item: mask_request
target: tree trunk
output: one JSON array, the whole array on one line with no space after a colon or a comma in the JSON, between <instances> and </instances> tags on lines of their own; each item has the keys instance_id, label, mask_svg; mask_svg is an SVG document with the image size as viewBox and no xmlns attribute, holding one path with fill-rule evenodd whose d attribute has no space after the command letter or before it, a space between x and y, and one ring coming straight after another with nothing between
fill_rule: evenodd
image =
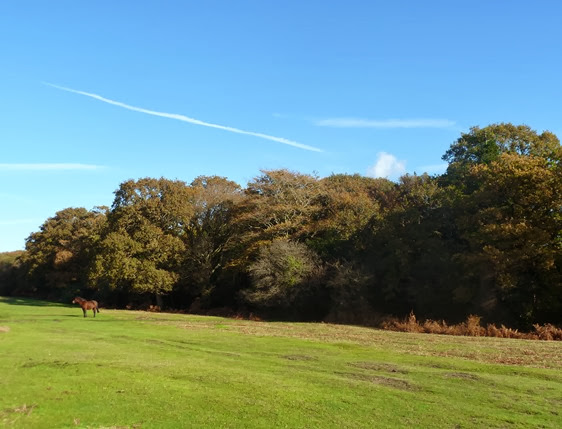
<instances>
[{"instance_id":1,"label":"tree trunk","mask_svg":"<svg viewBox=\"0 0 562 429\"><path fill-rule=\"evenodd\" d=\"M158 294L155 294L156 300L156 304L161 310L163 307L163 302L162 295Z\"/></svg>"}]
</instances>

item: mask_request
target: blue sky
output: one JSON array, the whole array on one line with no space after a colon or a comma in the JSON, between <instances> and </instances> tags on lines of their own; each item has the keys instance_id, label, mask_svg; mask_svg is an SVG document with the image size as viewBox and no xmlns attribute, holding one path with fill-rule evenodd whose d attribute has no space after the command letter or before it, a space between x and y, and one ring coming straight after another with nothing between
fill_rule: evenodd
<instances>
[{"instance_id":1,"label":"blue sky","mask_svg":"<svg viewBox=\"0 0 562 429\"><path fill-rule=\"evenodd\" d=\"M335 172L397 178L402 172L443 172L442 154L459 135L471 126L501 122L524 123L539 131L550 130L561 137L562 1L473 0L469 1L226 1L0 1L0 251L23 249L26 237L57 211L67 207L111 205L114 190L126 179L159 176L189 182L199 175L223 175L244 185L263 169L285 168L324 177Z\"/></svg>"}]
</instances>

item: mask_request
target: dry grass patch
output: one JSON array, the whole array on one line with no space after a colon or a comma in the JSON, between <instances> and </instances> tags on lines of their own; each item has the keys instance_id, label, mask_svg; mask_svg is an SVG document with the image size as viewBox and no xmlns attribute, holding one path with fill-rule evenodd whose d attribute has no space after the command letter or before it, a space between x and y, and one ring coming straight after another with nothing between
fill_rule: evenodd
<instances>
[{"instance_id":1,"label":"dry grass patch","mask_svg":"<svg viewBox=\"0 0 562 429\"><path fill-rule=\"evenodd\" d=\"M458 335L453 337L449 335L430 335L420 332L417 328L405 335L401 332L356 326L321 323L256 322L246 320L206 318L199 316L186 316L189 321L160 320L156 317L151 322L156 324L171 325L187 330L204 332L216 329L217 320L221 321L222 330L248 336L267 337L292 338L343 346L354 345L366 347L388 348L412 355L422 356L457 357L483 363L495 363L511 365L519 365L540 368L553 368L562 369L562 350L561 343L557 341L534 341L531 348L526 340L514 339L507 342L500 337Z\"/></svg>"},{"instance_id":2,"label":"dry grass patch","mask_svg":"<svg viewBox=\"0 0 562 429\"><path fill-rule=\"evenodd\" d=\"M407 381L406 380L377 375L361 373L350 373L342 372L337 374L349 379L372 383L378 385L389 387L401 390L412 391L419 390L418 387Z\"/></svg>"},{"instance_id":3,"label":"dry grass patch","mask_svg":"<svg viewBox=\"0 0 562 429\"><path fill-rule=\"evenodd\" d=\"M457 378L467 380L478 380L481 378L476 375L467 373L454 372L456 373L448 373L444 374L444 377L449 378Z\"/></svg>"},{"instance_id":4,"label":"dry grass patch","mask_svg":"<svg viewBox=\"0 0 562 429\"><path fill-rule=\"evenodd\" d=\"M541 325L535 324L533 332L521 332L516 329L510 328L503 325L499 327L493 324L489 324L485 327L481 325L481 317L474 315L470 315L464 323L449 325L444 321L426 320L422 322L418 321L414 313L412 311L409 316L403 320L394 319L383 322L382 328L393 331L406 332L440 334L462 336L473 336L477 337L481 336L505 338L520 339L556 341L562 341L562 329L550 324Z\"/></svg>"},{"instance_id":5,"label":"dry grass patch","mask_svg":"<svg viewBox=\"0 0 562 429\"><path fill-rule=\"evenodd\" d=\"M317 360L317 358L310 356L306 355L294 354L292 355L286 355L280 356L283 358L288 360L297 361L310 361Z\"/></svg>"},{"instance_id":6,"label":"dry grass patch","mask_svg":"<svg viewBox=\"0 0 562 429\"><path fill-rule=\"evenodd\" d=\"M28 416L31 414L34 409L38 407L36 404L26 405L28 404L24 404L18 407L3 409L0 413L1 422L5 425L16 426L16 424L21 417Z\"/></svg>"}]
</instances>

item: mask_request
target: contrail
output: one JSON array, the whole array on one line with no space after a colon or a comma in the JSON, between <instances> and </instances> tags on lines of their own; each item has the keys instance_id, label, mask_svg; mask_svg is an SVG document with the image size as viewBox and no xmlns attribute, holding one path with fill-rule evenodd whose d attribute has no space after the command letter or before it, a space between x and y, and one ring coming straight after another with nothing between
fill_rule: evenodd
<instances>
[{"instance_id":1,"label":"contrail","mask_svg":"<svg viewBox=\"0 0 562 429\"><path fill-rule=\"evenodd\" d=\"M57 89L93 98L100 101L134 111L144 113L150 115L168 118L203 126L219 129L235 133L253 136L273 141L306 150L318 152L323 152L321 149L279 137L271 136L266 134L238 129L232 127L215 124L188 117L184 115L155 111L133 106L117 101L106 98L99 95L61 86L46 82L44 84Z\"/></svg>"}]
</instances>

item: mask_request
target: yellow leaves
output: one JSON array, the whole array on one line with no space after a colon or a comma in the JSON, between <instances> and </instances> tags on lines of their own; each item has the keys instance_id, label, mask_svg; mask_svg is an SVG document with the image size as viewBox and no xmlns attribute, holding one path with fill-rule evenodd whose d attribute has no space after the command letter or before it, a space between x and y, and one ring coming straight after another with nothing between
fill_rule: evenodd
<instances>
[{"instance_id":1,"label":"yellow leaves","mask_svg":"<svg viewBox=\"0 0 562 429\"><path fill-rule=\"evenodd\" d=\"M74 254L71 252L67 250L61 250L56 253L54 261L54 265L58 267L59 266L63 265L68 262L73 258Z\"/></svg>"}]
</instances>

